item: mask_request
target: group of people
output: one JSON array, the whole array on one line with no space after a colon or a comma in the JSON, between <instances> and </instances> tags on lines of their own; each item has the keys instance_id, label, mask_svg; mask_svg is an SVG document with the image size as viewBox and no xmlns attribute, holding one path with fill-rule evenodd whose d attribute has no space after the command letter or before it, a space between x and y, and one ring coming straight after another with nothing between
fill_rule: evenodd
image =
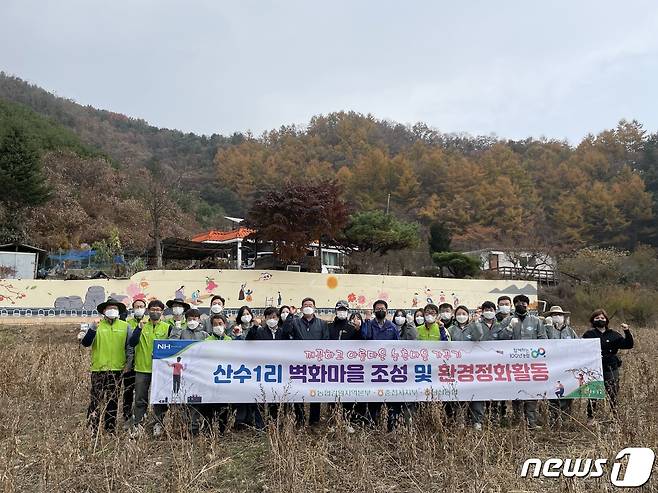
<instances>
[{"instance_id":1,"label":"group of people","mask_svg":"<svg viewBox=\"0 0 658 493\"><path fill-rule=\"evenodd\" d=\"M88 422L94 432L98 431L102 419L105 431L113 432L116 427L120 394L125 428L135 431L148 426L156 437L163 433L163 422L169 406L165 404L153 404L151 418L146 420L151 382L153 345L156 339L214 340L219 341L262 340L403 340L476 342L481 341L541 339L574 339L579 337L569 323L569 313L556 306L551 307L544 318L529 313L529 298L522 294L514 297L502 296L496 301L484 301L472 315L465 305L454 307L448 303L429 304L412 312L397 308L390 319L387 301L379 300L373 304L371 314L352 311L346 300L336 302L334 319L328 322L316 316L315 301L311 298L302 299L300 312L288 306L266 308L260 321L248 306L241 306L234 321L224 315L225 299L218 295L212 297L209 318L180 298L163 302L159 300L133 300L130 313L122 302L110 298L96 307L102 318L78 334L81 345L91 348L91 398L88 410ZM251 403L239 404L187 404L189 432L195 434L205 427L212 429L216 422L220 432L232 421L237 428L264 427L264 412L275 415L290 406L271 404L264 407ZM610 328L610 320L604 309L596 309L590 317L590 328L581 337L600 339L604 382L611 409L616 410L621 362L617 351L633 348L633 338L627 324L621 324L624 335ZM507 406L505 401L479 402L445 402L445 411L448 419L456 419L463 413L471 427L481 430L488 412L492 422L506 421ZM348 431L353 432L356 425L376 423L383 415L383 403L342 403L328 406L335 412L338 408L348 422ZM513 417L525 420L528 428L538 428L537 400L513 400ZM409 420L415 408L414 403L386 403L387 425L390 431L402 420ZM552 421L571 413L571 399L549 400ZM321 404L310 403L307 423L314 427L321 422ZM298 426L307 422L304 404L292 405ZM593 421L596 403L588 401L588 420ZM171 310L171 317L164 318L165 306Z\"/></svg>"}]
</instances>

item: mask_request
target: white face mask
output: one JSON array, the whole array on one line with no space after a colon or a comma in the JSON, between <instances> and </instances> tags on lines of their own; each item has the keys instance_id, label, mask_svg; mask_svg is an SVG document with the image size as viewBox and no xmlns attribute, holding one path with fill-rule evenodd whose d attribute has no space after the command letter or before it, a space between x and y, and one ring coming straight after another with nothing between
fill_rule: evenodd
<instances>
[{"instance_id":1,"label":"white face mask","mask_svg":"<svg viewBox=\"0 0 658 493\"><path fill-rule=\"evenodd\" d=\"M425 323L425 319L423 316L419 316L415 318L415 319L417 326L423 325Z\"/></svg>"},{"instance_id":2,"label":"white face mask","mask_svg":"<svg viewBox=\"0 0 658 493\"><path fill-rule=\"evenodd\" d=\"M434 323L436 320L436 316L434 315L426 315L424 320L426 324L427 323L431 324Z\"/></svg>"},{"instance_id":3,"label":"white face mask","mask_svg":"<svg viewBox=\"0 0 658 493\"><path fill-rule=\"evenodd\" d=\"M266 323L269 328L272 329L278 326L278 320L276 319L270 319L266 320Z\"/></svg>"},{"instance_id":4,"label":"white face mask","mask_svg":"<svg viewBox=\"0 0 658 493\"><path fill-rule=\"evenodd\" d=\"M406 321L406 317L402 316L398 316L394 318L396 325L400 326L404 325Z\"/></svg>"},{"instance_id":5,"label":"white face mask","mask_svg":"<svg viewBox=\"0 0 658 493\"><path fill-rule=\"evenodd\" d=\"M223 310L223 305L219 304L214 304L212 305L211 305L210 309L213 314L218 314L222 312Z\"/></svg>"},{"instance_id":6,"label":"white face mask","mask_svg":"<svg viewBox=\"0 0 658 493\"><path fill-rule=\"evenodd\" d=\"M314 308L310 306L305 306L307 307L303 307L302 311L304 315L312 315L314 312Z\"/></svg>"},{"instance_id":7,"label":"white face mask","mask_svg":"<svg viewBox=\"0 0 658 493\"><path fill-rule=\"evenodd\" d=\"M442 320L447 321L451 319L452 317L452 313L450 312L442 312L441 315L440 314Z\"/></svg>"},{"instance_id":8,"label":"white face mask","mask_svg":"<svg viewBox=\"0 0 658 493\"><path fill-rule=\"evenodd\" d=\"M564 316L560 315L554 315L550 318L552 318L552 321L555 326L560 327L563 325L564 321Z\"/></svg>"},{"instance_id":9,"label":"white face mask","mask_svg":"<svg viewBox=\"0 0 658 493\"><path fill-rule=\"evenodd\" d=\"M289 312L287 311L283 311L280 316L281 318L281 320L285 321L287 318L289 314Z\"/></svg>"},{"instance_id":10,"label":"white face mask","mask_svg":"<svg viewBox=\"0 0 658 493\"><path fill-rule=\"evenodd\" d=\"M457 322L461 324L465 323L468 319L469 318L468 315L462 314L460 314L456 316L456 318Z\"/></svg>"},{"instance_id":11,"label":"white face mask","mask_svg":"<svg viewBox=\"0 0 658 493\"><path fill-rule=\"evenodd\" d=\"M487 320L491 320L495 318L495 312L491 311L483 311L482 314L483 318Z\"/></svg>"},{"instance_id":12,"label":"white face mask","mask_svg":"<svg viewBox=\"0 0 658 493\"><path fill-rule=\"evenodd\" d=\"M506 315L507 313L508 315L511 311L511 306L505 305L501 305L503 306L499 306L499 312Z\"/></svg>"},{"instance_id":13,"label":"white face mask","mask_svg":"<svg viewBox=\"0 0 658 493\"><path fill-rule=\"evenodd\" d=\"M197 320L193 319L194 320L188 320L187 323L188 328L189 328L192 330L196 329L200 324L201 323Z\"/></svg>"},{"instance_id":14,"label":"white face mask","mask_svg":"<svg viewBox=\"0 0 658 493\"><path fill-rule=\"evenodd\" d=\"M213 329L214 334L220 336L220 337L224 335L225 331L225 327L222 325L217 325L219 326L214 326Z\"/></svg>"},{"instance_id":15,"label":"white face mask","mask_svg":"<svg viewBox=\"0 0 658 493\"><path fill-rule=\"evenodd\" d=\"M182 315L184 312L184 307L176 306L172 308L172 313L175 315Z\"/></svg>"},{"instance_id":16,"label":"white face mask","mask_svg":"<svg viewBox=\"0 0 658 493\"><path fill-rule=\"evenodd\" d=\"M133 310L134 317L138 318L142 318L144 316L145 312L145 308L137 308Z\"/></svg>"},{"instance_id":17,"label":"white face mask","mask_svg":"<svg viewBox=\"0 0 658 493\"><path fill-rule=\"evenodd\" d=\"M109 319L115 319L119 317L119 310L115 308L112 308L105 310L104 315Z\"/></svg>"},{"instance_id":18,"label":"white face mask","mask_svg":"<svg viewBox=\"0 0 658 493\"><path fill-rule=\"evenodd\" d=\"M336 311L336 317L341 320L346 320L348 317L348 311L344 310L340 310Z\"/></svg>"},{"instance_id":19,"label":"white face mask","mask_svg":"<svg viewBox=\"0 0 658 493\"><path fill-rule=\"evenodd\" d=\"M248 314L246 314L241 317L241 322L247 324L245 323L250 323L252 319L252 316Z\"/></svg>"},{"instance_id":20,"label":"white face mask","mask_svg":"<svg viewBox=\"0 0 658 493\"><path fill-rule=\"evenodd\" d=\"M414 319L413 315L409 314L406 316L406 320L408 324L414 323Z\"/></svg>"}]
</instances>

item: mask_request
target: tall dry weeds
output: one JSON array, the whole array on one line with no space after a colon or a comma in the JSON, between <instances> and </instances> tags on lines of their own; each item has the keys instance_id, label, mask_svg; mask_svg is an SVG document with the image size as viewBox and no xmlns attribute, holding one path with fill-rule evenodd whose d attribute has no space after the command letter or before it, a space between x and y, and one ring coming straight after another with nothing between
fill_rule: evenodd
<instances>
[{"instance_id":1,"label":"tall dry weeds","mask_svg":"<svg viewBox=\"0 0 658 493\"><path fill-rule=\"evenodd\" d=\"M334 492L422 492L435 491L502 492L515 491L568 492L615 491L605 474L601 479L523 479L518 472L527 458L613 458L618 451L631 445L658 448L658 419L655 412L658 401L658 350L653 329L636 330L637 348L624 356L621 403L616 420L604 409L599 417L612 423L598 428L587 428L584 402L574 402L574 419L559 430L528 431L521 426L507 428L487 427L479 433L445 420L440 404L422 405L413 418L413 423L388 434L383 427L348 433L340 415L334 417L332 433L325 426L318 431L296 429L292 417L280 417L278 423L270 422L264 434L250 431L189 438L175 412L167 417L167 437L161 440L144 437L133 441L121 429L117 435L91 435L85 426L89 383L88 352L76 345L74 327L0 327L0 483L4 492L149 492L166 491L192 493L200 491ZM658 491L658 478L655 473L648 484L636 491ZM542 421L549 417L545 405L541 405Z\"/></svg>"}]
</instances>

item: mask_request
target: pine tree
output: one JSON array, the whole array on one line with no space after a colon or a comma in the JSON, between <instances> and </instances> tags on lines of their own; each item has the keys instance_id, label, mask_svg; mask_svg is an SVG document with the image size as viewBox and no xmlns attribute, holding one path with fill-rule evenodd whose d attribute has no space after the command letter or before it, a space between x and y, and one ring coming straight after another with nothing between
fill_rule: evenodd
<instances>
[{"instance_id":1,"label":"pine tree","mask_svg":"<svg viewBox=\"0 0 658 493\"><path fill-rule=\"evenodd\" d=\"M25 241L26 233L23 223L24 214L28 208L43 204L49 199L50 193L45 179L42 173L39 153L31 141L25 136L25 132L17 127L11 127L0 141L0 181L3 187L0 202L4 209L5 216L4 225L0 233L4 241Z\"/></svg>"}]
</instances>

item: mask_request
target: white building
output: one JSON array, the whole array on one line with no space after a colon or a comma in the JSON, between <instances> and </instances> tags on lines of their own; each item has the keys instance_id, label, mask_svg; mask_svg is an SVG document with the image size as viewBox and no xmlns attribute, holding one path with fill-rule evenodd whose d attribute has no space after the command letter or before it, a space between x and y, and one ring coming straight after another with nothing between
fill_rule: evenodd
<instances>
[{"instance_id":1,"label":"white building","mask_svg":"<svg viewBox=\"0 0 658 493\"><path fill-rule=\"evenodd\" d=\"M238 227L237 229L226 231L211 230L194 236L191 241L229 245L236 246L228 251L228 259L238 269L255 269L257 259L273 256L272 242L258 243L248 237L253 231L243 227ZM333 247L323 245L321 249L322 253L321 269L322 273L339 273L344 270L345 258L345 253ZM308 257L318 257L320 248L317 242L308 244ZM289 265L286 270L302 270L302 265Z\"/></svg>"}]
</instances>

